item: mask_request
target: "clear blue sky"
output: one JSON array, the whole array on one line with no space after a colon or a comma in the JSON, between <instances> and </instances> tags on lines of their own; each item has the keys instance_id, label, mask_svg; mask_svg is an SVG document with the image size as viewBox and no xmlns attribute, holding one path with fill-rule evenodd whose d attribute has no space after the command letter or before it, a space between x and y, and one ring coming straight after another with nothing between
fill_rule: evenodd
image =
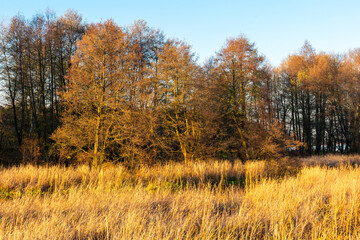
<instances>
[{"instance_id":1,"label":"clear blue sky","mask_svg":"<svg viewBox=\"0 0 360 240\"><path fill-rule=\"evenodd\" d=\"M48 7L56 11L57 15L61 15L69 8L77 10L87 22L97 22L111 18L121 26L130 25L134 20L143 19L152 27L159 28L168 36L187 41L198 55L200 62L211 56L223 46L227 38L237 36L242 33L255 43L260 52L265 55L272 65L277 66L288 54L296 52L302 45L307 38L317 51L322 51L338 53L342 53L352 48L360 47L360 0L327 1L313 0L294 1L258 0L220 0L216 1L210 0L206 1L194 0L140 0L136 1L108 0L87 1L82 0L0 0L0 16L8 19L19 12L28 18L39 12L44 12Z\"/></svg>"}]
</instances>

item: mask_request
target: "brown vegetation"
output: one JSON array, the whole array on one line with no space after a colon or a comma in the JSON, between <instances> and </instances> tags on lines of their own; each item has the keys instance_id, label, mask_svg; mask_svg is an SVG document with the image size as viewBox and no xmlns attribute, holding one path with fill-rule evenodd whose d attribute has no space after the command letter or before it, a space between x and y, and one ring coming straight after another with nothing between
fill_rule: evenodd
<instances>
[{"instance_id":1,"label":"brown vegetation","mask_svg":"<svg viewBox=\"0 0 360 240\"><path fill-rule=\"evenodd\" d=\"M28 139L37 139L39 150L32 156L39 156L42 162L73 164L87 163L94 166L100 166L105 162L121 162L127 166L149 165L170 160L189 162L194 160L214 158L227 160L276 159L291 152L305 155L335 153L356 153L360 150L359 131L359 50L355 49L341 55L317 53L307 41L297 53L288 56L278 68L271 67L252 42L243 35L228 39L222 48L210 59L202 65L198 64L189 44L179 40L167 39L161 31L150 27L143 21L136 21L131 26L121 27L110 20L101 23L87 24L82 21L82 17L74 11L68 11L64 16L56 17L53 12L47 11L28 20L19 15L14 17L6 24L0 25L0 73L1 85L6 97L0 109L0 150L3 156L23 153L15 159L26 159L32 154L23 152Z\"/></svg>"},{"instance_id":2,"label":"brown vegetation","mask_svg":"<svg viewBox=\"0 0 360 240\"><path fill-rule=\"evenodd\" d=\"M0 24L0 90L5 93L5 101L0 103L0 164L14 167L0 167L0 239L289 239L343 239L360 238L359 224L360 156L319 155L334 153L360 153L360 50L356 49L342 55L317 53L307 41L297 53L288 56L278 68L271 68L250 40L243 35L228 39L223 47L203 65L198 64L189 44L175 39L167 39L161 31L150 27L143 21L136 21L131 26L121 27L111 20L87 25L76 11L69 11L59 17L49 10L44 14L38 14L28 21L20 15L15 16L6 24ZM310 158L289 158L293 155L317 155Z\"/></svg>"},{"instance_id":3,"label":"brown vegetation","mask_svg":"<svg viewBox=\"0 0 360 240\"><path fill-rule=\"evenodd\" d=\"M81 166L75 168L24 166L1 169L0 188L0 235L2 239L239 239L320 239L343 239L360 237L359 227L360 201L358 192L360 191L359 156L342 157L333 156L329 157L298 159L296 166L287 160L285 166L293 166L286 170L276 163L250 162L243 164L238 160L233 163L213 161L183 164L173 163L130 171L121 166L107 165L102 170Z\"/></svg>"}]
</instances>

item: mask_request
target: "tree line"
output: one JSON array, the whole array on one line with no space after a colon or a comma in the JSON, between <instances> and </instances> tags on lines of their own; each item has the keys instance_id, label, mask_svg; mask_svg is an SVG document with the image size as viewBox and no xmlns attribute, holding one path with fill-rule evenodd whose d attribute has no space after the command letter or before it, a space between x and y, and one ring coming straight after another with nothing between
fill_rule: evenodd
<instances>
[{"instance_id":1,"label":"tree line","mask_svg":"<svg viewBox=\"0 0 360 240\"><path fill-rule=\"evenodd\" d=\"M165 37L162 31L149 27L142 19L129 26L121 27L111 20L95 24L86 24L76 11L67 11L63 16L57 17L50 11L27 20L20 15L14 16L9 22L0 26L0 76L3 99L0 111L0 149L4 154L19 153L23 161L39 161L69 163L88 163L96 167L108 161L119 162L129 165L150 164L172 160L188 162L198 159L216 158L233 160L266 159L275 159L288 154L298 154L355 153L359 152L360 50L356 49L342 55L317 53L307 41L297 53L290 55L276 68L270 66L251 41L243 35L228 39L220 50L203 64L198 64L190 45L185 42Z\"/></svg>"},{"instance_id":2,"label":"tree line","mask_svg":"<svg viewBox=\"0 0 360 240\"><path fill-rule=\"evenodd\" d=\"M53 12L48 11L44 14L35 15L31 20L27 20L21 15L14 16L8 23L1 23L0 28L0 71L2 103L0 117L1 128L0 133L0 147L3 151L20 147L32 140L39 141L42 147L46 146L49 141L49 137L58 126L62 108L59 92L66 86L68 81L65 77L68 71L71 57L74 53L76 48L76 42L80 40L86 28L80 15L74 11L69 11L59 18Z\"/></svg>"}]
</instances>

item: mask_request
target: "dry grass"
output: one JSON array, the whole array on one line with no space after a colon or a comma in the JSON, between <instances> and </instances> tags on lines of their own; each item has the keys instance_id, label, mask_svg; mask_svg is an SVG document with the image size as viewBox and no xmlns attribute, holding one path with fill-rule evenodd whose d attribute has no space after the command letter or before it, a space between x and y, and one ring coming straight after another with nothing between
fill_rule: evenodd
<instances>
[{"instance_id":1,"label":"dry grass","mask_svg":"<svg viewBox=\"0 0 360 240\"><path fill-rule=\"evenodd\" d=\"M187 166L180 164L171 164L149 168L143 168L135 172L131 172L120 166L108 166L101 170L92 169L82 166L76 168L24 166L0 169L0 239L356 239L360 238L360 168L355 165L356 156L344 157L331 156L315 159L299 159L295 169L284 168L285 162L277 165L263 162L249 162L244 165L239 162L231 163L214 161L194 163ZM283 176L277 179L276 174ZM286 170L288 174L281 173Z\"/></svg>"}]
</instances>

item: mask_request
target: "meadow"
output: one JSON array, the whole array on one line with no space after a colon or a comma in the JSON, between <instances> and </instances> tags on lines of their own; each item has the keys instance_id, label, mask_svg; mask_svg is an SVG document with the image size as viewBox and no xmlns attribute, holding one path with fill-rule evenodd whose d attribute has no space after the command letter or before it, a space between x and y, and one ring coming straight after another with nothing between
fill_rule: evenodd
<instances>
[{"instance_id":1,"label":"meadow","mask_svg":"<svg viewBox=\"0 0 360 240\"><path fill-rule=\"evenodd\" d=\"M332 156L304 158L289 158L273 162L269 161L230 162L213 160L188 163L173 163L130 170L118 165L107 164L101 168L90 168L86 165L74 167L24 165L0 168L0 239L360 239L360 156Z\"/></svg>"}]
</instances>

